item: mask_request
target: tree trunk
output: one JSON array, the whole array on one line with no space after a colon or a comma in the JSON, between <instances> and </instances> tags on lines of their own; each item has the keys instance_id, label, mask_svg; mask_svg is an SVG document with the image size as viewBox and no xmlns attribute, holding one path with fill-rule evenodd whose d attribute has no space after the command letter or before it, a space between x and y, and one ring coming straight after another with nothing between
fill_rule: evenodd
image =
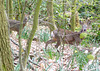
<instances>
[{"instance_id":1,"label":"tree trunk","mask_svg":"<svg viewBox=\"0 0 100 71\"><path fill-rule=\"evenodd\" d=\"M67 24L66 15L65 17L66 5L66 0L63 0L63 20L62 24L64 24L64 29Z\"/></svg>"},{"instance_id":2,"label":"tree trunk","mask_svg":"<svg viewBox=\"0 0 100 71\"><path fill-rule=\"evenodd\" d=\"M54 22L53 13L53 0L48 0L47 3L47 9L48 21L51 23L49 25L50 31L54 31L52 30L56 29L55 20Z\"/></svg>"},{"instance_id":3,"label":"tree trunk","mask_svg":"<svg viewBox=\"0 0 100 71\"><path fill-rule=\"evenodd\" d=\"M74 31L75 31L76 18L75 11L76 13L76 0L71 1L73 2L72 6L72 10L71 21L71 30Z\"/></svg>"},{"instance_id":4,"label":"tree trunk","mask_svg":"<svg viewBox=\"0 0 100 71\"><path fill-rule=\"evenodd\" d=\"M42 0L38 0L36 5L37 5L35 10L33 24L32 31L31 31L29 39L28 39L25 53L24 53L22 61L24 69L26 68L26 66L28 58L30 51L32 41L36 31L38 23L38 18L39 14L40 6L42 2Z\"/></svg>"},{"instance_id":5,"label":"tree trunk","mask_svg":"<svg viewBox=\"0 0 100 71\"><path fill-rule=\"evenodd\" d=\"M2 70L3 71L14 71L13 63L11 53L10 47L10 43L8 31L8 23L6 18L7 18L6 14L4 10L5 9L3 5L3 1L5 0L0 0L0 66L1 64L0 69L3 69ZM1 71L1 70L0 70L0 71Z\"/></svg>"},{"instance_id":6,"label":"tree trunk","mask_svg":"<svg viewBox=\"0 0 100 71\"><path fill-rule=\"evenodd\" d=\"M13 11L13 1L11 0L9 0L9 19L13 19L13 14L14 16Z\"/></svg>"},{"instance_id":7,"label":"tree trunk","mask_svg":"<svg viewBox=\"0 0 100 71\"><path fill-rule=\"evenodd\" d=\"M79 27L80 25L79 20L79 16L77 15L79 15L77 10L76 12L76 27Z\"/></svg>"},{"instance_id":8,"label":"tree trunk","mask_svg":"<svg viewBox=\"0 0 100 71\"><path fill-rule=\"evenodd\" d=\"M21 15L23 9L22 8L22 4L21 0L17 0L18 4L17 14L16 14L15 18L16 20L20 20L19 17L20 19Z\"/></svg>"},{"instance_id":9,"label":"tree trunk","mask_svg":"<svg viewBox=\"0 0 100 71\"><path fill-rule=\"evenodd\" d=\"M20 16L19 14L20 18L21 22L20 20L21 23L20 24L19 35L19 61L20 67L20 71L21 71L25 70L23 69L22 58L22 49L21 40L21 36L23 24L22 23L23 23L24 15L26 7L27 1L25 0L25 3L22 11L22 15L20 12ZM21 6L20 4L19 7ZM20 10L20 9L19 8L19 10Z\"/></svg>"},{"instance_id":10,"label":"tree trunk","mask_svg":"<svg viewBox=\"0 0 100 71\"><path fill-rule=\"evenodd\" d=\"M14 16L13 11L13 1L11 0L6 0L6 9L7 15L9 19L13 19L13 14Z\"/></svg>"}]
</instances>

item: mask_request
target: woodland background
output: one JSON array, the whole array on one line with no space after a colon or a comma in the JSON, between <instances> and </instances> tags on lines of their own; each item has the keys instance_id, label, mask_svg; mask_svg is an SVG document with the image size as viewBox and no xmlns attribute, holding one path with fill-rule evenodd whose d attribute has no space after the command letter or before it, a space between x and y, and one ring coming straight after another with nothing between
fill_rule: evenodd
<instances>
[{"instance_id":1,"label":"woodland background","mask_svg":"<svg viewBox=\"0 0 100 71\"><path fill-rule=\"evenodd\" d=\"M0 0L0 71L100 71L100 0ZM82 21L87 20L88 22L88 27L87 34L83 34L82 36L85 36L85 39L81 42L79 46L76 46L65 44L63 52L62 49L63 45L59 46L60 56L59 54L54 46L55 45L49 45L47 50L43 49L45 48L45 44L51 37L50 33L55 29L58 28L66 29L76 32L74 31L78 31L81 29L80 20ZM19 20L20 22L20 29L19 33L10 29L9 22L10 19L15 20ZM28 19L26 26L23 29L23 25L22 25L24 17L27 17ZM12 31L11 33L9 32Z\"/></svg>"}]
</instances>

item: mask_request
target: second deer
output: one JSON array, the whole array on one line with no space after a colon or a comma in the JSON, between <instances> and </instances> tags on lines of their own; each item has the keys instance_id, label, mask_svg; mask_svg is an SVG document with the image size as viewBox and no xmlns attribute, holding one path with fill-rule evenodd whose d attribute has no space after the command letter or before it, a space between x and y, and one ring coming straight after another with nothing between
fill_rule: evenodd
<instances>
[{"instance_id":1,"label":"second deer","mask_svg":"<svg viewBox=\"0 0 100 71\"><path fill-rule=\"evenodd\" d=\"M9 20L10 28L11 31L17 31L19 34L20 22L21 21L13 20ZM26 24L27 22L27 17L25 17L23 21L23 29Z\"/></svg>"},{"instance_id":2,"label":"second deer","mask_svg":"<svg viewBox=\"0 0 100 71\"><path fill-rule=\"evenodd\" d=\"M55 46L57 49L60 44L61 46L61 42L63 42L65 44L69 44L74 45L75 44L79 45L79 44L83 39L80 38L80 35L81 33L86 31L87 29L87 24L85 22L82 26L82 29L78 32L73 32L68 30L62 29L58 29L53 31L51 35L52 36L51 40L50 40L46 42L45 49L47 48L48 44L53 44L51 43L57 42Z\"/></svg>"}]
</instances>

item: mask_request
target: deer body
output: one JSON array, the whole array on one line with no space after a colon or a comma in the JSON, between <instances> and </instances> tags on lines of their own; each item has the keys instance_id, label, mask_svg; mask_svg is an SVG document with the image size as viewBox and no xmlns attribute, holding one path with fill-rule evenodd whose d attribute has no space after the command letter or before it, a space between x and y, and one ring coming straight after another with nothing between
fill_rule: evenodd
<instances>
[{"instance_id":1,"label":"deer body","mask_svg":"<svg viewBox=\"0 0 100 71\"><path fill-rule=\"evenodd\" d=\"M83 25L81 31L79 32L74 32L67 30L64 29L60 29L54 30L52 34L50 35L52 35L52 39L46 42L45 48L46 50L46 48L48 45L48 44L52 43L57 42L55 46L57 49L60 44L61 46L61 42L63 42L65 44L69 44L74 45L75 44L79 45L79 43L83 40L80 38L80 34L85 31L86 31L87 27L86 25Z\"/></svg>"},{"instance_id":2,"label":"deer body","mask_svg":"<svg viewBox=\"0 0 100 71\"><path fill-rule=\"evenodd\" d=\"M17 31L19 34L20 22L21 21L13 20L9 20L10 28L10 30L15 31ZM23 23L23 29L24 27L25 26L27 22L27 18L24 18Z\"/></svg>"}]
</instances>

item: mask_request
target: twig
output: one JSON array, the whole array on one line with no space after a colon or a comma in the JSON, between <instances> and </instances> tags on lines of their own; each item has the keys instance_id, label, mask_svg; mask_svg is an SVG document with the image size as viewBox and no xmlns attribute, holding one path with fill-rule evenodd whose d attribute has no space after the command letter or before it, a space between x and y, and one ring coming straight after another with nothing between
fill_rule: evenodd
<instances>
[{"instance_id":1,"label":"twig","mask_svg":"<svg viewBox=\"0 0 100 71\"><path fill-rule=\"evenodd\" d=\"M37 66L39 67L41 66L37 64L31 61L33 60L29 59L28 61Z\"/></svg>"},{"instance_id":2,"label":"twig","mask_svg":"<svg viewBox=\"0 0 100 71\"><path fill-rule=\"evenodd\" d=\"M13 43L19 47L19 44L18 44L10 38L10 39Z\"/></svg>"}]
</instances>

